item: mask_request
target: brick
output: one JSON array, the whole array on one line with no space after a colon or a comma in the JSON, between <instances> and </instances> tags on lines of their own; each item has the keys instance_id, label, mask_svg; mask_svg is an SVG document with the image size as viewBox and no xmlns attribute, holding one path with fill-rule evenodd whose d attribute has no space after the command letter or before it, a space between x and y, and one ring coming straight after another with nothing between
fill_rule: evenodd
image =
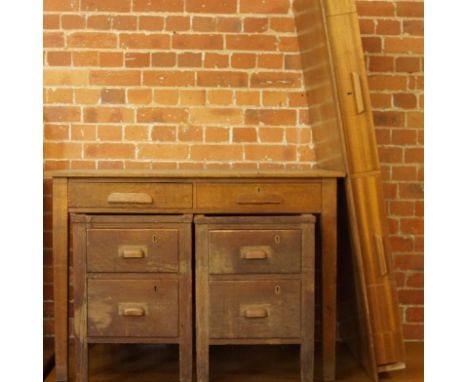
<instances>
[{"instance_id":1,"label":"brick","mask_svg":"<svg viewBox=\"0 0 468 382\"><path fill-rule=\"evenodd\" d=\"M394 70L394 58L392 57L373 56L369 57L369 70L373 72L393 72Z\"/></svg>"},{"instance_id":2,"label":"brick","mask_svg":"<svg viewBox=\"0 0 468 382\"><path fill-rule=\"evenodd\" d=\"M179 141L184 142L199 142L203 141L203 128L199 126L195 126L183 125L178 127L178 134L177 136Z\"/></svg>"},{"instance_id":3,"label":"brick","mask_svg":"<svg viewBox=\"0 0 468 382\"><path fill-rule=\"evenodd\" d=\"M44 30L55 29L59 29L60 27L60 16L55 14L44 14L43 17L43 28Z\"/></svg>"},{"instance_id":4,"label":"brick","mask_svg":"<svg viewBox=\"0 0 468 382\"><path fill-rule=\"evenodd\" d=\"M214 160L221 161L238 161L242 159L243 151L242 147L238 145L225 145L221 144L215 145L209 145L206 144L202 145L195 145L192 147L190 159L198 161Z\"/></svg>"},{"instance_id":5,"label":"brick","mask_svg":"<svg viewBox=\"0 0 468 382\"><path fill-rule=\"evenodd\" d=\"M259 128L259 138L260 142L271 143L279 143L283 142L284 138L284 129L280 128L268 127L264 127L266 128Z\"/></svg>"},{"instance_id":6,"label":"brick","mask_svg":"<svg viewBox=\"0 0 468 382\"><path fill-rule=\"evenodd\" d=\"M98 144L93 143L89 144L84 144L84 154L85 158L110 159L131 159L135 157L135 147L133 144L115 143L100 143Z\"/></svg>"},{"instance_id":7,"label":"brick","mask_svg":"<svg viewBox=\"0 0 468 382\"><path fill-rule=\"evenodd\" d=\"M136 125L132 125L128 126L125 126L124 133L124 139L127 141L144 141L148 140L148 129L146 126Z\"/></svg>"},{"instance_id":8,"label":"brick","mask_svg":"<svg viewBox=\"0 0 468 382\"><path fill-rule=\"evenodd\" d=\"M417 170L415 167L407 166L400 166L396 167L393 167L392 172L392 180L399 181L415 181L417 178Z\"/></svg>"},{"instance_id":9,"label":"brick","mask_svg":"<svg viewBox=\"0 0 468 382\"><path fill-rule=\"evenodd\" d=\"M65 41L64 34L60 32L44 32L43 35L43 47L46 48L61 48L65 46Z\"/></svg>"},{"instance_id":10,"label":"brick","mask_svg":"<svg viewBox=\"0 0 468 382\"><path fill-rule=\"evenodd\" d=\"M256 144L258 145L246 145L245 150L245 160L266 161L292 161L296 159L296 150L293 146L275 145Z\"/></svg>"},{"instance_id":11,"label":"brick","mask_svg":"<svg viewBox=\"0 0 468 382\"><path fill-rule=\"evenodd\" d=\"M58 140L68 140L70 136L70 129L68 125L56 124L45 124L44 127L44 136L45 140L51 141Z\"/></svg>"},{"instance_id":12,"label":"brick","mask_svg":"<svg viewBox=\"0 0 468 382\"><path fill-rule=\"evenodd\" d=\"M208 104L217 105L229 105L233 104L233 92L229 90L209 90L207 94L207 96Z\"/></svg>"},{"instance_id":13,"label":"brick","mask_svg":"<svg viewBox=\"0 0 468 382\"><path fill-rule=\"evenodd\" d=\"M378 53L382 52L382 39L379 37L362 37L362 42L364 51L368 53Z\"/></svg>"},{"instance_id":14,"label":"brick","mask_svg":"<svg viewBox=\"0 0 468 382\"><path fill-rule=\"evenodd\" d=\"M116 30L137 30L138 26L138 18L135 16L113 16L112 19L112 28Z\"/></svg>"},{"instance_id":15,"label":"brick","mask_svg":"<svg viewBox=\"0 0 468 382\"><path fill-rule=\"evenodd\" d=\"M69 35L67 39L67 43L68 47L75 48L97 48L101 49L108 48L117 48L117 36L111 33L95 32L74 32Z\"/></svg>"},{"instance_id":16,"label":"brick","mask_svg":"<svg viewBox=\"0 0 468 382\"><path fill-rule=\"evenodd\" d=\"M383 20L378 20L376 28L376 34L381 35L397 35L401 34L401 25L400 21L395 20L381 19Z\"/></svg>"},{"instance_id":17,"label":"brick","mask_svg":"<svg viewBox=\"0 0 468 382\"><path fill-rule=\"evenodd\" d=\"M400 303L407 304L415 304L413 305L419 304L417 305L423 304L424 300L424 292L421 290L410 289L412 290L402 290L398 291L399 299Z\"/></svg>"},{"instance_id":18,"label":"brick","mask_svg":"<svg viewBox=\"0 0 468 382\"><path fill-rule=\"evenodd\" d=\"M188 116L187 109L183 108L142 108L138 109L137 114L137 121L140 123L183 123L187 122Z\"/></svg>"},{"instance_id":19,"label":"brick","mask_svg":"<svg viewBox=\"0 0 468 382\"><path fill-rule=\"evenodd\" d=\"M75 102L78 104L96 104L100 101L101 91L97 89L90 89L84 88L86 89L75 89L74 94L75 92Z\"/></svg>"},{"instance_id":20,"label":"brick","mask_svg":"<svg viewBox=\"0 0 468 382\"><path fill-rule=\"evenodd\" d=\"M149 11L154 12L182 12L184 7L184 0L133 0L133 5L134 9L132 10L139 12L145 12Z\"/></svg>"},{"instance_id":21,"label":"brick","mask_svg":"<svg viewBox=\"0 0 468 382\"><path fill-rule=\"evenodd\" d=\"M375 20L363 19L359 19L360 31L362 35L367 35L374 34L376 29L376 24Z\"/></svg>"},{"instance_id":22,"label":"brick","mask_svg":"<svg viewBox=\"0 0 468 382\"><path fill-rule=\"evenodd\" d=\"M413 240L409 237L405 237L395 236L390 238L392 252L397 253L411 252L413 249ZM397 268L402 269L402 265L406 270L409 264L413 264L416 262L412 261L412 257L410 255L410 261L408 261L408 256L395 256L394 260ZM419 265L421 262L416 263ZM419 258L422 256L418 256L418 260Z\"/></svg>"},{"instance_id":23,"label":"brick","mask_svg":"<svg viewBox=\"0 0 468 382\"><path fill-rule=\"evenodd\" d=\"M290 70L301 70L302 68L302 59L300 54L290 54L284 56L284 65L285 69Z\"/></svg>"},{"instance_id":24,"label":"brick","mask_svg":"<svg viewBox=\"0 0 468 382\"><path fill-rule=\"evenodd\" d=\"M236 104L240 106L259 106L260 104L260 92L256 91L236 91Z\"/></svg>"},{"instance_id":25,"label":"brick","mask_svg":"<svg viewBox=\"0 0 468 382\"><path fill-rule=\"evenodd\" d=\"M182 53L177 56L178 66L179 67L201 67L202 65L202 54L200 53Z\"/></svg>"},{"instance_id":26,"label":"brick","mask_svg":"<svg viewBox=\"0 0 468 382\"><path fill-rule=\"evenodd\" d=\"M255 128L247 128L244 127L240 128L234 128L233 131L233 142L257 142L257 132Z\"/></svg>"},{"instance_id":27,"label":"brick","mask_svg":"<svg viewBox=\"0 0 468 382\"><path fill-rule=\"evenodd\" d=\"M293 93L288 93L288 102L290 107L306 107L308 106L308 102L306 94L303 92L295 92Z\"/></svg>"},{"instance_id":28,"label":"brick","mask_svg":"<svg viewBox=\"0 0 468 382\"><path fill-rule=\"evenodd\" d=\"M229 56L224 54L206 53L205 54L204 67L207 68L226 68L229 64Z\"/></svg>"},{"instance_id":29,"label":"brick","mask_svg":"<svg viewBox=\"0 0 468 382\"><path fill-rule=\"evenodd\" d=\"M403 151L401 148L397 147L393 147L389 146L391 147L378 147L379 157L381 162L384 163L401 163L403 159Z\"/></svg>"},{"instance_id":30,"label":"brick","mask_svg":"<svg viewBox=\"0 0 468 382\"><path fill-rule=\"evenodd\" d=\"M231 55L231 67L235 68L244 69L254 68L256 65L256 55L253 54L235 53Z\"/></svg>"},{"instance_id":31,"label":"brick","mask_svg":"<svg viewBox=\"0 0 468 382\"><path fill-rule=\"evenodd\" d=\"M189 146L178 143L176 144L147 144L140 145L138 153L138 159L144 159L167 160L183 160L188 159L189 153Z\"/></svg>"},{"instance_id":32,"label":"brick","mask_svg":"<svg viewBox=\"0 0 468 382\"><path fill-rule=\"evenodd\" d=\"M403 334L405 339L410 340L418 340L420 341L424 339L424 328L422 325L418 324L403 324Z\"/></svg>"},{"instance_id":33,"label":"brick","mask_svg":"<svg viewBox=\"0 0 468 382\"><path fill-rule=\"evenodd\" d=\"M120 47L126 49L170 49L170 36L162 34L153 34L131 33L124 33L120 35Z\"/></svg>"},{"instance_id":34,"label":"brick","mask_svg":"<svg viewBox=\"0 0 468 382\"><path fill-rule=\"evenodd\" d=\"M419 255L395 255L394 260L395 268L401 270L405 271L412 270L412 271L419 270L423 270L424 266L424 260L423 256Z\"/></svg>"},{"instance_id":35,"label":"brick","mask_svg":"<svg viewBox=\"0 0 468 382\"><path fill-rule=\"evenodd\" d=\"M151 66L156 67L171 67L175 66L176 62L176 54L174 53L165 52L163 53L153 53L151 56Z\"/></svg>"},{"instance_id":36,"label":"brick","mask_svg":"<svg viewBox=\"0 0 468 382\"><path fill-rule=\"evenodd\" d=\"M246 13L275 14L284 14L288 13L290 8L290 4L289 0L270 0L266 1L262 0L240 0L240 13Z\"/></svg>"},{"instance_id":37,"label":"brick","mask_svg":"<svg viewBox=\"0 0 468 382\"><path fill-rule=\"evenodd\" d=\"M195 73L191 72L165 71L148 71L143 73L143 84L151 86L168 86L172 87L183 86L193 86L195 82Z\"/></svg>"},{"instance_id":38,"label":"brick","mask_svg":"<svg viewBox=\"0 0 468 382\"><path fill-rule=\"evenodd\" d=\"M296 112L293 110L275 110L261 109L263 110L247 109L245 115L246 123L250 125L275 125L273 126L282 125L296 125Z\"/></svg>"},{"instance_id":39,"label":"brick","mask_svg":"<svg viewBox=\"0 0 468 382\"><path fill-rule=\"evenodd\" d=\"M230 133L230 129L221 127L210 127L206 129L205 136L205 141L208 142L216 142L218 143L225 142L229 141Z\"/></svg>"},{"instance_id":40,"label":"brick","mask_svg":"<svg viewBox=\"0 0 468 382\"><path fill-rule=\"evenodd\" d=\"M424 273L420 272L418 272L414 274L408 276L407 282L407 286L413 288L423 288L424 286Z\"/></svg>"},{"instance_id":41,"label":"brick","mask_svg":"<svg viewBox=\"0 0 468 382\"><path fill-rule=\"evenodd\" d=\"M272 31L283 33L292 33L296 32L296 24L294 18L290 17L274 17L270 18L270 27Z\"/></svg>"},{"instance_id":42,"label":"brick","mask_svg":"<svg viewBox=\"0 0 468 382\"><path fill-rule=\"evenodd\" d=\"M396 70L397 72L401 72L412 73L421 71L421 62L419 58L413 57L397 57L396 60Z\"/></svg>"},{"instance_id":43,"label":"brick","mask_svg":"<svg viewBox=\"0 0 468 382\"><path fill-rule=\"evenodd\" d=\"M420 38L408 37L404 38L394 37L389 37L385 39L385 53L403 53L407 54L411 53L422 54L424 53L424 40Z\"/></svg>"},{"instance_id":44,"label":"brick","mask_svg":"<svg viewBox=\"0 0 468 382\"><path fill-rule=\"evenodd\" d=\"M79 0L44 0L43 3L43 10L46 12L59 12L78 11L79 7Z\"/></svg>"},{"instance_id":45,"label":"brick","mask_svg":"<svg viewBox=\"0 0 468 382\"><path fill-rule=\"evenodd\" d=\"M65 106L45 106L44 109L44 118L45 122L76 122L80 121L81 117L81 111L79 107Z\"/></svg>"},{"instance_id":46,"label":"brick","mask_svg":"<svg viewBox=\"0 0 468 382\"><path fill-rule=\"evenodd\" d=\"M383 75L373 75L369 77L369 85L372 90L407 90L407 78L403 76Z\"/></svg>"},{"instance_id":47,"label":"brick","mask_svg":"<svg viewBox=\"0 0 468 382\"><path fill-rule=\"evenodd\" d=\"M80 52L73 52L72 55L72 61L74 66L98 66L99 62L99 57L98 52L94 51L84 51Z\"/></svg>"},{"instance_id":48,"label":"brick","mask_svg":"<svg viewBox=\"0 0 468 382\"><path fill-rule=\"evenodd\" d=\"M257 35L226 35L226 48L229 50L242 50L265 51L276 51L278 48L278 41L275 36Z\"/></svg>"},{"instance_id":49,"label":"brick","mask_svg":"<svg viewBox=\"0 0 468 382\"><path fill-rule=\"evenodd\" d=\"M87 18L87 28L90 29L103 30L107 30L111 29L112 19L110 16L104 15L92 15Z\"/></svg>"},{"instance_id":50,"label":"brick","mask_svg":"<svg viewBox=\"0 0 468 382\"><path fill-rule=\"evenodd\" d=\"M242 25L241 20L237 17L217 17L217 25L216 30L219 32L235 33L239 33L241 30Z\"/></svg>"},{"instance_id":51,"label":"brick","mask_svg":"<svg viewBox=\"0 0 468 382\"><path fill-rule=\"evenodd\" d=\"M402 219L400 224L401 228L401 232L407 234L424 234L424 223L422 219Z\"/></svg>"},{"instance_id":52,"label":"brick","mask_svg":"<svg viewBox=\"0 0 468 382\"><path fill-rule=\"evenodd\" d=\"M117 71L93 70L90 73L90 84L93 85L119 86L131 86L140 85L140 72L136 71L127 71L119 70Z\"/></svg>"},{"instance_id":53,"label":"brick","mask_svg":"<svg viewBox=\"0 0 468 382\"><path fill-rule=\"evenodd\" d=\"M104 104L122 104L126 103L125 89L102 89L101 96L101 102Z\"/></svg>"},{"instance_id":54,"label":"brick","mask_svg":"<svg viewBox=\"0 0 468 382\"><path fill-rule=\"evenodd\" d=\"M223 38L221 35L209 34L198 35L192 34L177 34L172 37L172 44L173 48L178 49L208 50L223 50Z\"/></svg>"},{"instance_id":55,"label":"brick","mask_svg":"<svg viewBox=\"0 0 468 382\"><path fill-rule=\"evenodd\" d=\"M98 127L98 139L101 141L121 141L122 139L123 132L122 131L122 126L102 125Z\"/></svg>"},{"instance_id":56,"label":"brick","mask_svg":"<svg viewBox=\"0 0 468 382\"><path fill-rule=\"evenodd\" d=\"M124 162L119 160L100 160L98 163L97 161L98 169L103 169L122 170L124 167Z\"/></svg>"},{"instance_id":57,"label":"brick","mask_svg":"<svg viewBox=\"0 0 468 382\"><path fill-rule=\"evenodd\" d=\"M408 163L424 163L424 149L422 148L407 148L405 151L405 162Z\"/></svg>"},{"instance_id":58,"label":"brick","mask_svg":"<svg viewBox=\"0 0 468 382\"><path fill-rule=\"evenodd\" d=\"M252 74L250 83L251 87L258 88L296 88L301 86L301 82L302 78L300 73L276 72L260 72Z\"/></svg>"},{"instance_id":59,"label":"brick","mask_svg":"<svg viewBox=\"0 0 468 382\"><path fill-rule=\"evenodd\" d=\"M81 11L95 11L100 12L98 11L115 12L130 12L131 8L131 0L81 0Z\"/></svg>"},{"instance_id":60,"label":"brick","mask_svg":"<svg viewBox=\"0 0 468 382\"><path fill-rule=\"evenodd\" d=\"M151 131L151 138L153 141L157 141L161 142L166 141L175 141L176 139L176 132L177 130L175 126L165 126L157 125L159 126L154 126Z\"/></svg>"},{"instance_id":61,"label":"brick","mask_svg":"<svg viewBox=\"0 0 468 382\"><path fill-rule=\"evenodd\" d=\"M84 16L76 15L62 15L61 20L62 29L84 29L86 24L86 19Z\"/></svg>"},{"instance_id":62,"label":"brick","mask_svg":"<svg viewBox=\"0 0 468 382\"><path fill-rule=\"evenodd\" d=\"M180 96L179 101L181 105L205 105L206 93L204 90L181 90L180 92Z\"/></svg>"},{"instance_id":63,"label":"brick","mask_svg":"<svg viewBox=\"0 0 468 382\"><path fill-rule=\"evenodd\" d=\"M71 64L71 53L69 52L55 51L57 52L51 51L50 50L47 54L47 64L51 66L70 66Z\"/></svg>"},{"instance_id":64,"label":"brick","mask_svg":"<svg viewBox=\"0 0 468 382\"><path fill-rule=\"evenodd\" d=\"M125 66L128 67L150 67L151 57L149 53L135 53L131 52L133 53L126 53L125 56Z\"/></svg>"},{"instance_id":65,"label":"brick","mask_svg":"<svg viewBox=\"0 0 468 382\"><path fill-rule=\"evenodd\" d=\"M234 72L215 71L211 72L197 72L197 86L208 87L247 87L248 77L247 73L241 72Z\"/></svg>"},{"instance_id":66,"label":"brick","mask_svg":"<svg viewBox=\"0 0 468 382\"><path fill-rule=\"evenodd\" d=\"M283 64L284 58L283 54L260 54L258 58L258 67L260 68L273 69L281 69L283 68Z\"/></svg>"},{"instance_id":67,"label":"brick","mask_svg":"<svg viewBox=\"0 0 468 382\"><path fill-rule=\"evenodd\" d=\"M288 101L288 93L284 92L266 91L263 92L262 102L264 106L275 106L282 107L287 105Z\"/></svg>"},{"instance_id":68,"label":"brick","mask_svg":"<svg viewBox=\"0 0 468 382\"><path fill-rule=\"evenodd\" d=\"M422 20L404 20L403 23L403 32L406 34L414 36L424 36L424 21Z\"/></svg>"},{"instance_id":69,"label":"brick","mask_svg":"<svg viewBox=\"0 0 468 382\"><path fill-rule=\"evenodd\" d=\"M394 106L399 108L408 109L412 109L416 108L417 104L417 99L415 95L411 93L399 93L393 95Z\"/></svg>"},{"instance_id":70,"label":"brick","mask_svg":"<svg viewBox=\"0 0 468 382\"><path fill-rule=\"evenodd\" d=\"M164 18L160 16L151 16L143 15L139 17L139 29L141 30L162 31L164 27Z\"/></svg>"},{"instance_id":71,"label":"brick","mask_svg":"<svg viewBox=\"0 0 468 382\"><path fill-rule=\"evenodd\" d=\"M261 18L250 18L248 17L244 19L243 26L243 31L247 33L257 33L264 32L268 30L268 19L263 17Z\"/></svg>"},{"instance_id":72,"label":"brick","mask_svg":"<svg viewBox=\"0 0 468 382\"><path fill-rule=\"evenodd\" d=\"M394 4L386 1L357 1L356 3L358 14L361 16L394 16L395 12L394 8Z\"/></svg>"},{"instance_id":73,"label":"brick","mask_svg":"<svg viewBox=\"0 0 468 382\"><path fill-rule=\"evenodd\" d=\"M186 31L190 29L190 17L186 16L167 16L166 19L165 29L170 32L179 31Z\"/></svg>"},{"instance_id":74,"label":"brick","mask_svg":"<svg viewBox=\"0 0 468 382\"><path fill-rule=\"evenodd\" d=\"M218 14L229 13L235 13L237 10L237 0L186 0L186 9L188 12L201 13L214 13Z\"/></svg>"},{"instance_id":75,"label":"brick","mask_svg":"<svg viewBox=\"0 0 468 382\"><path fill-rule=\"evenodd\" d=\"M424 17L424 2L410 1L406 1L408 2L397 2L396 5L396 15L400 17L414 17L412 18L420 17L420 18Z\"/></svg>"},{"instance_id":76,"label":"brick","mask_svg":"<svg viewBox=\"0 0 468 382\"><path fill-rule=\"evenodd\" d=\"M75 143L57 142L59 143L45 142L44 145L44 150L43 154L45 159L56 158L65 158L69 159L76 158L81 158L81 144Z\"/></svg>"},{"instance_id":77,"label":"brick","mask_svg":"<svg viewBox=\"0 0 468 382\"><path fill-rule=\"evenodd\" d=\"M85 107L84 110L84 122L89 123L103 122L114 123L129 122L133 122L134 118L133 110L127 108L121 107Z\"/></svg>"},{"instance_id":78,"label":"brick","mask_svg":"<svg viewBox=\"0 0 468 382\"><path fill-rule=\"evenodd\" d=\"M424 308L422 307L408 307L406 310L406 315L405 315L407 323L408 322L420 322L420 323L424 322Z\"/></svg>"},{"instance_id":79,"label":"brick","mask_svg":"<svg viewBox=\"0 0 468 382\"><path fill-rule=\"evenodd\" d=\"M190 113L190 122L197 124L213 124L217 125L222 124L243 124L243 114L242 110L238 109L230 108L193 108Z\"/></svg>"},{"instance_id":80,"label":"brick","mask_svg":"<svg viewBox=\"0 0 468 382\"><path fill-rule=\"evenodd\" d=\"M217 20L215 16L205 17L198 16L194 16L192 20L192 30L198 32L215 32L217 28Z\"/></svg>"},{"instance_id":81,"label":"brick","mask_svg":"<svg viewBox=\"0 0 468 382\"><path fill-rule=\"evenodd\" d=\"M300 52L300 49L297 37L286 36L284 37L279 37L278 48L279 52Z\"/></svg>"},{"instance_id":82,"label":"brick","mask_svg":"<svg viewBox=\"0 0 468 382\"><path fill-rule=\"evenodd\" d=\"M124 60L123 53L119 52L99 52L99 66L102 67L122 67L123 65Z\"/></svg>"},{"instance_id":83,"label":"brick","mask_svg":"<svg viewBox=\"0 0 468 382\"><path fill-rule=\"evenodd\" d=\"M155 103L165 105L178 105L179 93L177 90L169 89L155 89L154 91L153 100Z\"/></svg>"}]
</instances>

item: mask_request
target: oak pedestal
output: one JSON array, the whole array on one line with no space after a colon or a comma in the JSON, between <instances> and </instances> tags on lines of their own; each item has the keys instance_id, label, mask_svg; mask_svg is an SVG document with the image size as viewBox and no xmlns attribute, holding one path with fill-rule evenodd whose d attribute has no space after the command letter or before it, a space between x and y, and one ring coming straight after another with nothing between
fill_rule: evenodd
<instances>
[{"instance_id":1,"label":"oak pedestal","mask_svg":"<svg viewBox=\"0 0 468 382\"><path fill-rule=\"evenodd\" d=\"M263 172L203 172L105 171L70 171L47 174L53 177L53 249L54 271L55 327L56 376L58 381L68 381L68 312L69 220L70 214L167 215L195 214L246 215L314 214L319 217L318 229L322 267L322 331L320 337L322 341L322 357L320 361L325 381L335 379L336 301L336 178L344 176L341 172L322 170L311 171Z\"/></svg>"}]
</instances>

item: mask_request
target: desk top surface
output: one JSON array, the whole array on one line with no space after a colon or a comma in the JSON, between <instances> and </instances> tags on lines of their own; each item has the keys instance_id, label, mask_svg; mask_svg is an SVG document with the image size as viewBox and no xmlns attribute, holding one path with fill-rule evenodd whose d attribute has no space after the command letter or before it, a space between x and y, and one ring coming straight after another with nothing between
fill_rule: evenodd
<instances>
[{"instance_id":1,"label":"desk top surface","mask_svg":"<svg viewBox=\"0 0 468 382\"><path fill-rule=\"evenodd\" d=\"M269 170L265 171L239 170L148 170L68 170L45 172L45 178L340 178L345 177L345 173L341 171L318 169L312 169L310 170Z\"/></svg>"}]
</instances>

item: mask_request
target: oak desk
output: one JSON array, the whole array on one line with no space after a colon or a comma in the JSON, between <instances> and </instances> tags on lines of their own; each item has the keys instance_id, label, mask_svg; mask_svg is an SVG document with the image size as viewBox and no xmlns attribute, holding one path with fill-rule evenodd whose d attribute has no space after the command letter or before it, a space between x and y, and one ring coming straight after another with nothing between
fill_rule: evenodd
<instances>
[{"instance_id":1,"label":"oak desk","mask_svg":"<svg viewBox=\"0 0 468 382\"><path fill-rule=\"evenodd\" d=\"M107 171L97 170L93 171L58 171L45 175L53 178L53 261L54 273L56 380L68 381L68 317L69 281L68 277L69 257L69 213L118 214L222 214L227 215L298 214L311 213L319 216L318 227L319 254L322 258L322 367L324 380L335 380L336 300L336 281L337 221L336 210L337 198L336 187L337 179L344 176L342 172L322 170L298 171L265 171L259 172L247 171Z\"/></svg>"}]
</instances>

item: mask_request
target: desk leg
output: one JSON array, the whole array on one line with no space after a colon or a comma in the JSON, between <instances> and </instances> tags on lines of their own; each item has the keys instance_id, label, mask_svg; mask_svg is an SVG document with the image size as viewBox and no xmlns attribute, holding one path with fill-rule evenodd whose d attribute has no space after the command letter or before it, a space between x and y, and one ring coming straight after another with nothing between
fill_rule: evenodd
<instances>
[{"instance_id":1,"label":"desk leg","mask_svg":"<svg viewBox=\"0 0 468 382\"><path fill-rule=\"evenodd\" d=\"M53 180L53 265L54 287L54 311L55 333L55 349L56 381L68 381L68 212L67 189L67 179L58 178Z\"/></svg>"},{"instance_id":2,"label":"desk leg","mask_svg":"<svg viewBox=\"0 0 468 382\"><path fill-rule=\"evenodd\" d=\"M328 381L335 381L336 352L336 284L337 250L337 215L336 208L337 200L336 179L323 179L322 197L321 232L322 240L321 248L322 260L322 360L323 380Z\"/></svg>"}]
</instances>

